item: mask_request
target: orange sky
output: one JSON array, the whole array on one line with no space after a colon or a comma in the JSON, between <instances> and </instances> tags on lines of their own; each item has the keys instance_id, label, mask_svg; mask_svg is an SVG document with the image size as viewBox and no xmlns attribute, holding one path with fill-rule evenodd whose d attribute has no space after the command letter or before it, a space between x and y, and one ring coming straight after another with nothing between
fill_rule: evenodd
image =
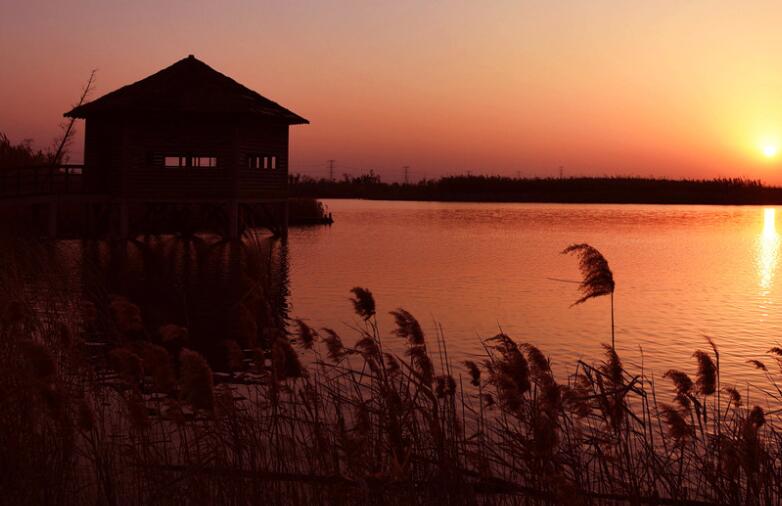
<instances>
[{"instance_id":1,"label":"orange sky","mask_svg":"<svg viewBox=\"0 0 782 506\"><path fill-rule=\"evenodd\" d=\"M291 169L323 177L327 159L337 159L337 173L374 169L389 180L398 180L406 164L415 178L465 172L554 176L562 165L566 175L646 175L684 177L744 176L782 185L782 154L765 159L761 148L782 142L782 2L584 1L502 1L356 2L160 1L111 2L79 0L41 2L0 0L0 69L0 128L15 141L30 138L43 147L57 134L57 126L92 68L99 68L95 97L144 77L191 53L210 65L311 120L311 125L292 128Z\"/></svg>"}]
</instances>

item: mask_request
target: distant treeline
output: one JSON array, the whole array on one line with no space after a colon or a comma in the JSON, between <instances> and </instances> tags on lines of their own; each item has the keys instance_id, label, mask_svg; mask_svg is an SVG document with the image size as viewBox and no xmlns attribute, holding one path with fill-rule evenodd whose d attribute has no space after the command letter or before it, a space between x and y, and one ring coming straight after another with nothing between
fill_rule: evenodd
<instances>
[{"instance_id":1,"label":"distant treeline","mask_svg":"<svg viewBox=\"0 0 782 506\"><path fill-rule=\"evenodd\" d=\"M725 178L706 180L679 180L633 177L516 178L496 176L450 176L407 184L382 182L379 176L371 172L355 178L346 176L340 180L314 179L307 176L295 175L290 176L290 196L320 198L353 198L399 200L458 201L477 202L546 202L569 203L633 203L666 204L782 204L782 187L766 186L759 181L740 178Z\"/></svg>"}]
</instances>

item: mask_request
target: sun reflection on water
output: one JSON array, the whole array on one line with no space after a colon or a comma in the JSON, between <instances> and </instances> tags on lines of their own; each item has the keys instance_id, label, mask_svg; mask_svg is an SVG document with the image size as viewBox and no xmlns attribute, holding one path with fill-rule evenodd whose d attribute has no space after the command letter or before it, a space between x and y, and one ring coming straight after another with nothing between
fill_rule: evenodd
<instances>
[{"instance_id":1,"label":"sun reflection on water","mask_svg":"<svg viewBox=\"0 0 782 506\"><path fill-rule=\"evenodd\" d=\"M762 295L766 296L772 287L778 259L780 242L780 236L776 228L775 219L775 208L765 208L763 211L764 215L763 228L762 232L759 238L759 243L757 263L760 287L763 291Z\"/></svg>"}]
</instances>

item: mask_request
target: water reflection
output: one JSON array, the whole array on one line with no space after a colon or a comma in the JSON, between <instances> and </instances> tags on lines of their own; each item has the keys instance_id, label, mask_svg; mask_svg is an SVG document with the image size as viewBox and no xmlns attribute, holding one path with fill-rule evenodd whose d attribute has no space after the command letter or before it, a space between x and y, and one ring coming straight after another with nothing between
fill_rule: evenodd
<instances>
[{"instance_id":1,"label":"water reflection","mask_svg":"<svg viewBox=\"0 0 782 506\"><path fill-rule=\"evenodd\" d=\"M772 288L779 254L780 238L775 222L775 208L767 208L763 210L764 214L763 230L758 240L758 249L757 264L759 280L759 285L762 291L762 295L766 297Z\"/></svg>"},{"instance_id":2,"label":"water reflection","mask_svg":"<svg viewBox=\"0 0 782 506\"><path fill-rule=\"evenodd\" d=\"M207 240L198 238L153 237L143 241L112 246L104 242L85 242L80 245L82 289L110 323L111 301L119 296L140 307L144 327L133 338L161 340L159 328L171 324L185 327L190 331L186 345L203 353L215 368L227 369L231 350L261 347L276 333L283 329L287 320L289 291L287 245L271 238L255 238L241 243ZM112 340L112 328L106 328L107 340ZM114 335L115 340L128 338Z\"/></svg>"}]
</instances>

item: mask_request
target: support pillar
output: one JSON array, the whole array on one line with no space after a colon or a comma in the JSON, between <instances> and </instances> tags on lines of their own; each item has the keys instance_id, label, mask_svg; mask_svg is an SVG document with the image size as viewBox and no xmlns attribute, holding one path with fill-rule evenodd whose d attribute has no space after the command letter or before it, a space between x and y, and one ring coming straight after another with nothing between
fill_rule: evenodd
<instances>
[{"instance_id":1,"label":"support pillar","mask_svg":"<svg viewBox=\"0 0 782 506\"><path fill-rule=\"evenodd\" d=\"M280 223L279 225L281 238L287 239L288 235L289 219L289 202L287 198L281 205L280 214Z\"/></svg>"},{"instance_id":2,"label":"support pillar","mask_svg":"<svg viewBox=\"0 0 782 506\"><path fill-rule=\"evenodd\" d=\"M80 233L83 237L86 233L86 236L92 239L97 235L96 230L94 211L94 202L88 201L82 204L82 221L81 226L83 227Z\"/></svg>"},{"instance_id":3,"label":"support pillar","mask_svg":"<svg viewBox=\"0 0 782 506\"><path fill-rule=\"evenodd\" d=\"M108 233L110 238L114 240L125 241L128 237L128 213L127 202L123 200L111 202L109 209L109 229Z\"/></svg>"},{"instance_id":4,"label":"support pillar","mask_svg":"<svg viewBox=\"0 0 782 506\"><path fill-rule=\"evenodd\" d=\"M58 203L56 199L52 199L48 204L48 214L47 229L48 237L53 239L57 239L58 225Z\"/></svg>"},{"instance_id":5,"label":"support pillar","mask_svg":"<svg viewBox=\"0 0 782 506\"><path fill-rule=\"evenodd\" d=\"M119 204L119 239L124 240L128 239L129 233L129 219L128 206L126 201L122 200Z\"/></svg>"},{"instance_id":6,"label":"support pillar","mask_svg":"<svg viewBox=\"0 0 782 506\"><path fill-rule=\"evenodd\" d=\"M226 211L228 219L227 239L232 240L239 239L239 206L237 200L231 200L226 205L227 209Z\"/></svg>"}]
</instances>

